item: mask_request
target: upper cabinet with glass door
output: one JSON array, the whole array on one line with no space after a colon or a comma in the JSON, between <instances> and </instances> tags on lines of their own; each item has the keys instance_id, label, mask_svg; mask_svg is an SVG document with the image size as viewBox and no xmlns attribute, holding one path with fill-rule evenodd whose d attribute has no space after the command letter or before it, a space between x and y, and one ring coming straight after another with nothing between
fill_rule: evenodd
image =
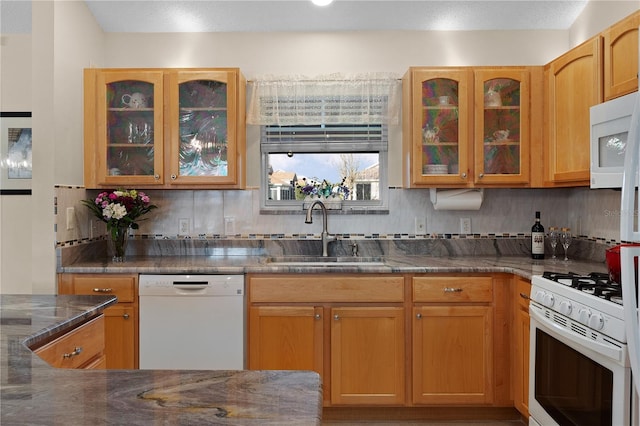
<instances>
[{"instance_id":1,"label":"upper cabinet with glass door","mask_svg":"<svg viewBox=\"0 0 640 426\"><path fill-rule=\"evenodd\" d=\"M474 149L474 183L479 184L525 184L529 181L529 71L525 69L506 69L474 69L474 90L476 102L474 129L475 144Z\"/></svg>"},{"instance_id":2,"label":"upper cabinet with glass door","mask_svg":"<svg viewBox=\"0 0 640 426\"><path fill-rule=\"evenodd\" d=\"M114 186L134 185L141 186L162 184L163 170L163 71L106 70L102 72L93 69L85 71L85 186L90 187L95 185Z\"/></svg>"},{"instance_id":3,"label":"upper cabinet with glass door","mask_svg":"<svg viewBox=\"0 0 640 426\"><path fill-rule=\"evenodd\" d=\"M431 69L411 68L403 77L403 133L404 183L406 187L435 186L466 186L470 182L468 177L469 167L469 123L471 99L470 94L471 72L466 69Z\"/></svg>"},{"instance_id":4,"label":"upper cabinet with glass door","mask_svg":"<svg viewBox=\"0 0 640 426\"><path fill-rule=\"evenodd\" d=\"M92 188L134 185L138 188L239 188L244 187L245 131L245 81L238 69L161 69L157 70L87 69L85 73L85 187Z\"/></svg>"}]
</instances>

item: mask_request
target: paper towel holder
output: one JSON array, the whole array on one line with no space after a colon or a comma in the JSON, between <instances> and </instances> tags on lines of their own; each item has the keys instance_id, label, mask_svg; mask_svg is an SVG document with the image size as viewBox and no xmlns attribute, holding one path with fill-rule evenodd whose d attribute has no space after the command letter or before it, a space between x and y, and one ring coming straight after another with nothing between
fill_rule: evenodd
<instances>
[{"instance_id":1,"label":"paper towel holder","mask_svg":"<svg viewBox=\"0 0 640 426\"><path fill-rule=\"evenodd\" d=\"M445 189L430 188L430 198L435 210L479 210L483 202L484 188Z\"/></svg>"}]
</instances>

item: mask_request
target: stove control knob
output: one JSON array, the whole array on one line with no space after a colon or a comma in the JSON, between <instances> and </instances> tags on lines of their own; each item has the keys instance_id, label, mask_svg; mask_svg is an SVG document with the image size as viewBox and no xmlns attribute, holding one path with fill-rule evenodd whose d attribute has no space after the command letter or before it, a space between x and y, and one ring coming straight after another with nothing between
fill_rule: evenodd
<instances>
[{"instance_id":1,"label":"stove control knob","mask_svg":"<svg viewBox=\"0 0 640 426\"><path fill-rule=\"evenodd\" d=\"M572 305L570 301L565 301L567 300L560 302L559 310L561 314L568 316L571 314L572 310Z\"/></svg>"},{"instance_id":2,"label":"stove control knob","mask_svg":"<svg viewBox=\"0 0 640 426\"><path fill-rule=\"evenodd\" d=\"M534 297L534 300L537 302L542 304L544 299L545 294L544 292L539 290L540 291L537 291Z\"/></svg>"},{"instance_id":3,"label":"stove control knob","mask_svg":"<svg viewBox=\"0 0 640 426\"><path fill-rule=\"evenodd\" d=\"M604 319L601 314L597 313L591 315L588 322L588 326L596 330L601 330L604 326Z\"/></svg>"},{"instance_id":4,"label":"stove control knob","mask_svg":"<svg viewBox=\"0 0 640 426\"><path fill-rule=\"evenodd\" d=\"M578 313L578 318L579 322L585 325L588 325L590 316L591 316L591 312L587 309L581 309Z\"/></svg>"},{"instance_id":5,"label":"stove control knob","mask_svg":"<svg viewBox=\"0 0 640 426\"><path fill-rule=\"evenodd\" d=\"M545 294L542 302L545 306L550 308L553 307L553 306L555 302L553 294Z\"/></svg>"}]
</instances>

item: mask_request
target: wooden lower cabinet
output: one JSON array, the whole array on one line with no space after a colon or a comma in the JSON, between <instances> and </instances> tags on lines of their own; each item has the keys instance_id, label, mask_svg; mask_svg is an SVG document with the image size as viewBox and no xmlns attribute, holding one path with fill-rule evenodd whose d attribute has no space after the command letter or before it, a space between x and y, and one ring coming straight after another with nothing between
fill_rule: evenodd
<instances>
[{"instance_id":1,"label":"wooden lower cabinet","mask_svg":"<svg viewBox=\"0 0 640 426\"><path fill-rule=\"evenodd\" d=\"M137 369L139 365L138 358L138 303L137 274L58 274L58 294L94 295L98 294L105 295L114 295L118 297L118 303L104 310L104 316L106 368L111 369Z\"/></svg>"},{"instance_id":2,"label":"wooden lower cabinet","mask_svg":"<svg viewBox=\"0 0 640 426\"><path fill-rule=\"evenodd\" d=\"M531 282L522 278L516 277L514 280L514 302L513 339L514 343L513 370L513 396L515 408L527 419L529 415L528 408L529 380L530 319L529 312L529 300L531 288Z\"/></svg>"},{"instance_id":3,"label":"wooden lower cabinet","mask_svg":"<svg viewBox=\"0 0 640 426\"><path fill-rule=\"evenodd\" d=\"M37 348L32 348L37 355L53 367L59 368L82 369L93 369L104 368L105 364L105 340L104 325L105 319L103 315L99 315L72 330Z\"/></svg>"},{"instance_id":4,"label":"wooden lower cabinet","mask_svg":"<svg viewBox=\"0 0 640 426\"><path fill-rule=\"evenodd\" d=\"M413 402L420 404L487 404L493 402L493 326L491 306L420 306L414 308L413 343Z\"/></svg>"},{"instance_id":5,"label":"wooden lower cabinet","mask_svg":"<svg viewBox=\"0 0 640 426\"><path fill-rule=\"evenodd\" d=\"M339 307L331 309L331 403L360 405L377 404L403 404L405 400L405 365L404 307Z\"/></svg>"}]
</instances>

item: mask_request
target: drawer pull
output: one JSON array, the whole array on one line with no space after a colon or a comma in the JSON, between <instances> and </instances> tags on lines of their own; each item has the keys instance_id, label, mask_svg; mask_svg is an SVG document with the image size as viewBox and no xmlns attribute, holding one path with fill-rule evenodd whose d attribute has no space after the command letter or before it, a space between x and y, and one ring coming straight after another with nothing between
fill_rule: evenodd
<instances>
[{"instance_id":1,"label":"drawer pull","mask_svg":"<svg viewBox=\"0 0 640 426\"><path fill-rule=\"evenodd\" d=\"M94 287L93 292L103 293L107 293L112 292L112 289L110 288L95 288Z\"/></svg>"},{"instance_id":2,"label":"drawer pull","mask_svg":"<svg viewBox=\"0 0 640 426\"><path fill-rule=\"evenodd\" d=\"M417 315L416 313L416 318L418 319L422 319L422 315L423 314L419 313Z\"/></svg>"},{"instance_id":3,"label":"drawer pull","mask_svg":"<svg viewBox=\"0 0 640 426\"><path fill-rule=\"evenodd\" d=\"M130 318L128 317L130 317L128 313L124 313L126 314L123 314L123 318L126 320Z\"/></svg>"},{"instance_id":4,"label":"drawer pull","mask_svg":"<svg viewBox=\"0 0 640 426\"><path fill-rule=\"evenodd\" d=\"M315 314L314 318L317 320L321 319L321 315L319 314Z\"/></svg>"},{"instance_id":5,"label":"drawer pull","mask_svg":"<svg viewBox=\"0 0 640 426\"><path fill-rule=\"evenodd\" d=\"M82 347L75 347L74 351L70 353L65 353L63 354L63 358L68 359L66 358L71 358L78 355L82 352Z\"/></svg>"},{"instance_id":6,"label":"drawer pull","mask_svg":"<svg viewBox=\"0 0 640 426\"><path fill-rule=\"evenodd\" d=\"M335 314L334 316L334 320L339 320L340 318L338 314Z\"/></svg>"},{"instance_id":7,"label":"drawer pull","mask_svg":"<svg viewBox=\"0 0 640 426\"><path fill-rule=\"evenodd\" d=\"M444 290L445 293L450 293L461 292L464 290L461 288L457 288L445 287Z\"/></svg>"},{"instance_id":8,"label":"drawer pull","mask_svg":"<svg viewBox=\"0 0 640 426\"><path fill-rule=\"evenodd\" d=\"M530 297L527 295L523 293L520 293L520 297L526 300L530 300Z\"/></svg>"}]
</instances>

